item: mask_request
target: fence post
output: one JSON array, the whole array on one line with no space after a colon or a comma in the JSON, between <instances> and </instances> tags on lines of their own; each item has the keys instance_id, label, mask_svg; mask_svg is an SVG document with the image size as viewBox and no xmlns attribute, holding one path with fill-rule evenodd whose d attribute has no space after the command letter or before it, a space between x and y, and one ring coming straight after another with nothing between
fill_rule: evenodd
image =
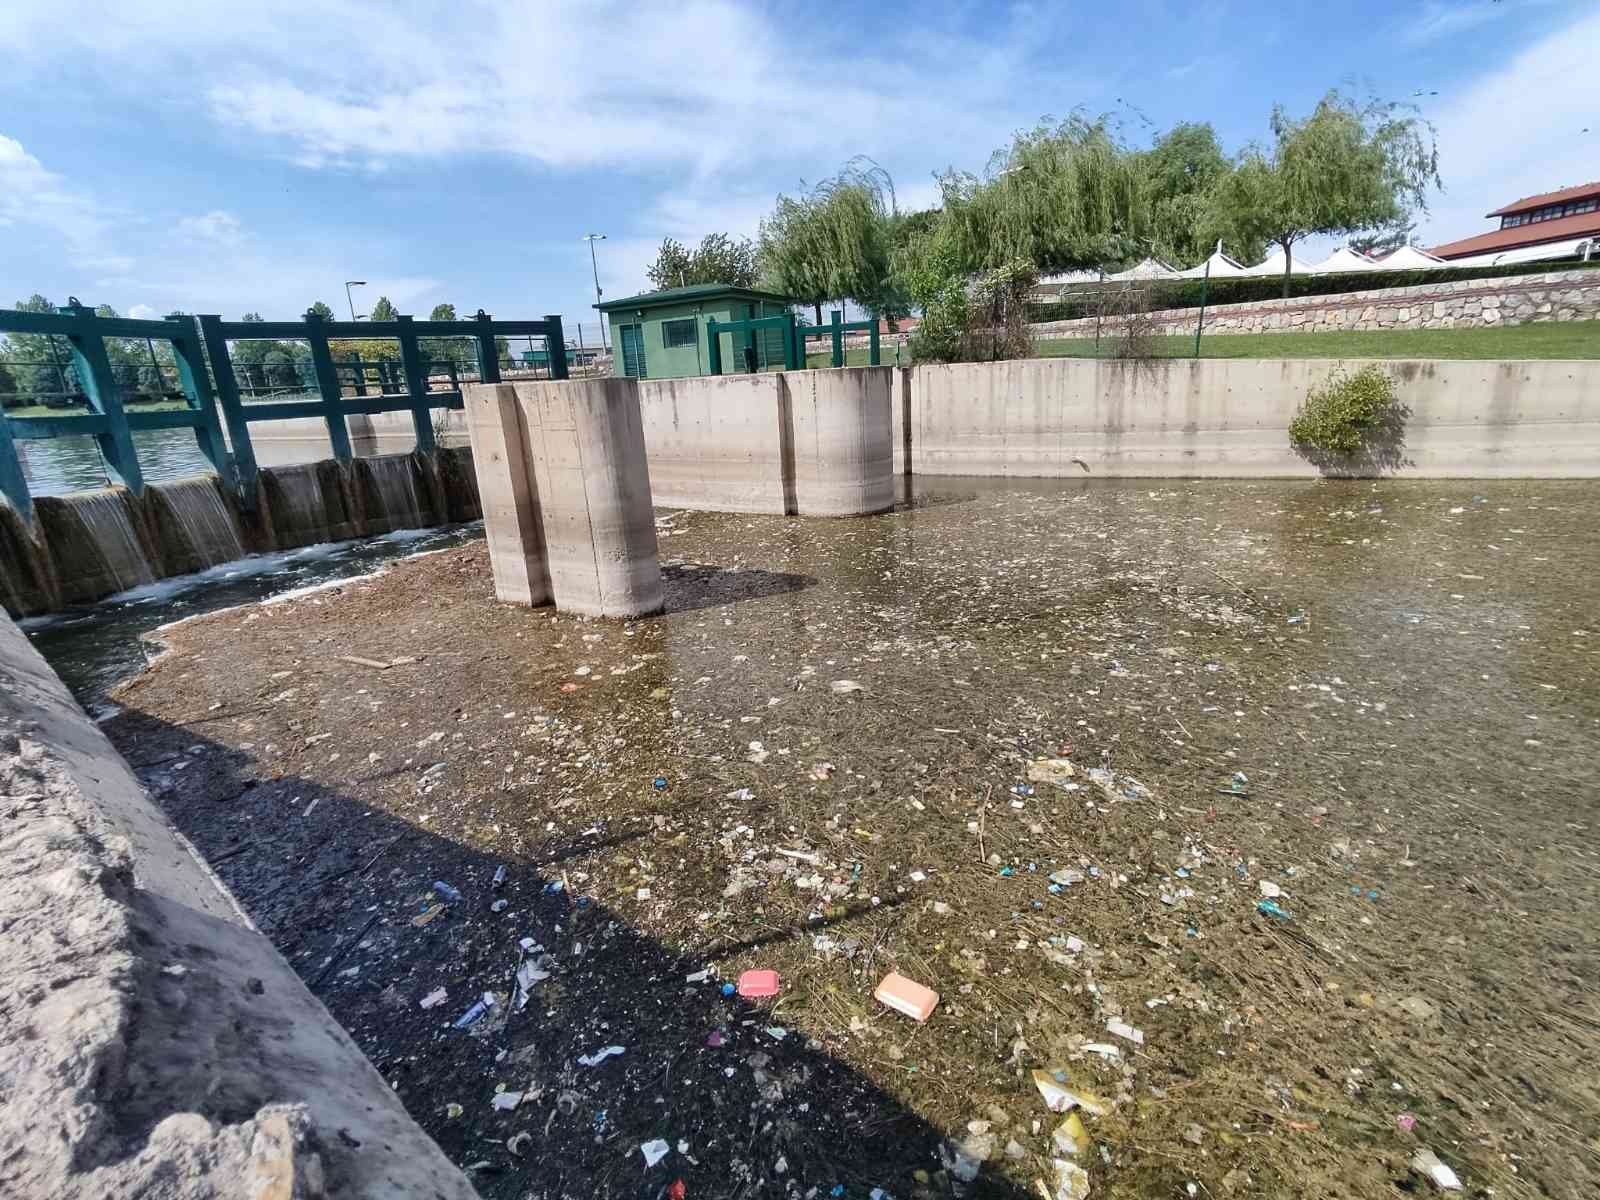
<instances>
[{"instance_id":1,"label":"fence post","mask_svg":"<svg viewBox=\"0 0 1600 1200\"><path fill-rule=\"evenodd\" d=\"M180 384L190 407L202 417L202 424L195 427L194 434L199 447L210 462L228 492L236 491L235 474L217 415L204 354L191 316L179 313L170 315L165 319L177 326L171 339Z\"/></svg>"},{"instance_id":2,"label":"fence post","mask_svg":"<svg viewBox=\"0 0 1600 1200\"><path fill-rule=\"evenodd\" d=\"M843 316L842 310L833 310L831 314L830 327L832 355L832 366L836 368L844 367L844 350L842 324Z\"/></svg>"},{"instance_id":3,"label":"fence post","mask_svg":"<svg viewBox=\"0 0 1600 1200\"><path fill-rule=\"evenodd\" d=\"M546 337L550 374L551 380L567 380L569 375L561 316L557 315L546 315L547 332Z\"/></svg>"},{"instance_id":4,"label":"fence post","mask_svg":"<svg viewBox=\"0 0 1600 1200\"><path fill-rule=\"evenodd\" d=\"M358 351L351 351L350 362L354 367L353 384L354 396L363 397L367 396L365 380L365 365Z\"/></svg>"},{"instance_id":5,"label":"fence post","mask_svg":"<svg viewBox=\"0 0 1600 1200\"><path fill-rule=\"evenodd\" d=\"M142 472L132 440L121 398L117 390L96 313L73 298L58 312L76 318L75 329L67 335L75 366L92 409L108 418L106 433L95 435L106 466L112 477L136 495L142 494L144 486Z\"/></svg>"},{"instance_id":6,"label":"fence post","mask_svg":"<svg viewBox=\"0 0 1600 1200\"><path fill-rule=\"evenodd\" d=\"M416 451L432 455L436 448L428 399L428 381L411 316L401 315L395 318L400 327L397 337L416 436Z\"/></svg>"},{"instance_id":7,"label":"fence post","mask_svg":"<svg viewBox=\"0 0 1600 1200\"><path fill-rule=\"evenodd\" d=\"M10 427L10 420L0 407L0 491L30 526L34 518L32 502L26 478Z\"/></svg>"},{"instance_id":8,"label":"fence post","mask_svg":"<svg viewBox=\"0 0 1600 1200\"><path fill-rule=\"evenodd\" d=\"M881 365L879 320L875 316L871 318L869 329L869 364L873 366Z\"/></svg>"},{"instance_id":9,"label":"fence post","mask_svg":"<svg viewBox=\"0 0 1600 1200\"><path fill-rule=\"evenodd\" d=\"M493 331L491 317L480 308L473 319L477 322L476 339L476 349L480 383L497 383L501 381L498 357L498 350Z\"/></svg>"},{"instance_id":10,"label":"fence post","mask_svg":"<svg viewBox=\"0 0 1600 1200\"><path fill-rule=\"evenodd\" d=\"M707 321L708 353L708 374L719 377L722 373L720 338L717 320L711 316ZM615 352L621 354L620 348Z\"/></svg>"},{"instance_id":11,"label":"fence post","mask_svg":"<svg viewBox=\"0 0 1600 1200\"><path fill-rule=\"evenodd\" d=\"M799 334L795 314L791 311L785 314L784 336L786 367L791 370L802 370L806 367L803 343L803 336Z\"/></svg>"},{"instance_id":12,"label":"fence post","mask_svg":"<svg viewBox=\"0 0 1600 1200\"><path fill-rule=\"evenodd\" d=\"M226 338L222 335L220 315L203 315L198 318L201 332L232 447L232 457L241 503L247 511L254 511L257 503L258 469Z\"/></svg>"},{"instance_id":13,"label":"fence post","mask_svg":"<svg viewBox=\"0 0 1600 1200\"><path fill-rule=\"evenodd\" d=\"M323 319L319 314L307 311L304 318L307 328L307 337L321 400L320 407L328 430L332 452L336 460L346 462L354 458L342 401L342 394L333 362Z\"/></svg>"}]
</instances>

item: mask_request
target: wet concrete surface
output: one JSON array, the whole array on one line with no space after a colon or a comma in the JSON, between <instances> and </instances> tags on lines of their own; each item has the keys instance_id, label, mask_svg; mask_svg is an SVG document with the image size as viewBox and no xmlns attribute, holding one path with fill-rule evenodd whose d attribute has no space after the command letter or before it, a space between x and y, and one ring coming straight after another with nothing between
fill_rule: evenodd
<instances>
[{"instance_id":1,"label":"wet concrete surface","mask_svg":"<svg viewBox=\"0 0 1600 1200\"><path fill-rule=\"evenodd\" d=\"M1434 1188L1408 1164L1427 1147L1477 1195L1579 1197L1600 1187L1600 964L1593 769L1600 748L1598 487L1591 483L1145 483L924 480L896 513L844 521L659 513L667 614L624 624L496 605L482 542L412 561L341 589L199 617L167 633L173 651L114 695L128 710L106 729L251 912L393 1084L411 1111L488 1196L694 1196L948 1194L983 1159L974 1195L1056 1194L1054 1126L1031 1075L1040 1067L1109 1101L1080 1157L1096 1196L1385 1196ZM892 968L941 992L940 1008L922 1027L874 1002L871 989ZM755 966L782 972L775 1000L724 997L718 985ZM538 980L519 1009L513 980L525 936ZM484 991L498 996L488 1018L450 1028ZM651 1167L639 1147L659 1137L670 1151ZM580 1060L611 1044L627 1049L590 1067ZM438 907L434 879L463 893Z\"/></svg>"}]
</instances>

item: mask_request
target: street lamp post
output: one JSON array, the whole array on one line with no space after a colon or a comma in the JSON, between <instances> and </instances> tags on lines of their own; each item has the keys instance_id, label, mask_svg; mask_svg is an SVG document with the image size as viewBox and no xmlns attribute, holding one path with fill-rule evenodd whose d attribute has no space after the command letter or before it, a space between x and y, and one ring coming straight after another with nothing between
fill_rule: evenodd
<instances>
[{"instance_id":1,"label":"street lamp post","mask_svg":"<svg viewBox=\"0 0 1600 1200\"><path fill-rule=\"evenodd\" d=\"M366 281L356 280L345 281L344 285L346 289L347 299L352 322L356 321L357 317L354 311L353 300L350 289L354 286L366 286Z\"/></svg>"},{"instance_id":2,"label":"street lamp post","mask_svg":"<svg viewBox=\"0 0 1600 1200\"><path fill-rule=\"evenodd\" d=\"M595 256L594 243L598 240L606 240L606 235L590 233L585 235L583 240L588 241L591 252L591 262L597 305L601 302L602 290L598 282L597 264ZM606 323L605 313L600 313L603 352L609 351L606 342Z\"/></svg>"}]
</instances>

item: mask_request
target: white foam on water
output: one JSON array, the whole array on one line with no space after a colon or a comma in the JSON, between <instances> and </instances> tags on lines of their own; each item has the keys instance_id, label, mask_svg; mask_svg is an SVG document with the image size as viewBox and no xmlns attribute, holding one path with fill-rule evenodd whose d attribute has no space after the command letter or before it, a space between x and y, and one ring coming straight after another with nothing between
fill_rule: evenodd
<instances>
[{"instance_id":1,"label":"white foam on water","mask_svg":"<svg viewBox=\"0 0 1600 1200\"><path fill-rule=\"evenodd\" d=\"M336 589L351 584L376 580L387 572L385 567L373 572L329 580L286 591L264 599L259 602L263 607L284 603L322 592Z\"/></svg>"}]
</instances>

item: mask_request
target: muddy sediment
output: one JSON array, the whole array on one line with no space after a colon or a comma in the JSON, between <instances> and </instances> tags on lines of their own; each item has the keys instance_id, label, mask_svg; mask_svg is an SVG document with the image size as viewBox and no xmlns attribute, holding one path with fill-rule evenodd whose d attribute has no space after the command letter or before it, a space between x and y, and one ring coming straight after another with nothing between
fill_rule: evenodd
<instances>
[{"instance_id":1,"label":"muddy sediment","mask_svg":"<svg viewBox=\"0 0 1600 1200\"><path fill-rule=\"evenodd\" d=\"M1590 483L1088 484L928 480L899 512L847 522L664 512L659 520L667 614L624 624L496 605L482 542L416 559L332 591L198 617L165 634L174 651L121 689L110 735L261 925L485 1197L657 1196L679 1179L692 1196L941 1194L981 1159L975 1195L1033 1196L1062 1154L1031 1072L1046 1067L1112 1106L1082 1120L1092 1145L1079 1157L1098 1196L1382 1196L1433 1189L1409 1161L1427 1147L1476 1195L1581 1197L1600 1187L1600 935L1592 765L1600 756L1598 487ZM871 999L889 969L937 989L940 1007L920 1026ZM782 973L775 1000L724 997L720 984L758 966ZM450 1026L487 991L496 1005L464 1030ZM656 1138L669 1152L653 1167L639 1149Z\"/></svg>"}]
</instances>

